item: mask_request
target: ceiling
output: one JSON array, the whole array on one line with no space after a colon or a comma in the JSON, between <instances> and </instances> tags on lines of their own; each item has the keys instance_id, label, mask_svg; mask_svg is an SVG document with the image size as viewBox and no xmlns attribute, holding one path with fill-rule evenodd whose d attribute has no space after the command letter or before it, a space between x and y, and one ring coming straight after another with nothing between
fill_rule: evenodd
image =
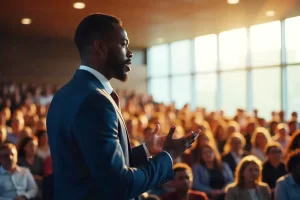
<instances>
[{"instance_id":1,"label":"ceiling","mask_svg":"<svg viewBox=\"0 0 300 200\"><path fill-rule=\"evenodd\" d=\"M236 5L229 5L226 0L129 0L125 1L115 0L81 0L86 4L86 8L82 10L76 10L72 6L76 0L8 0L0 9L0 31L15 36L47 37L72 40L78 23L87 15L91 13L100 12L111 14L120 18L128 33L131 43L131 48L145 48L154 45L158 43L158 38L163 38L164 42L168 42L185 39L212 33L217 33L221 31L284 18L300 15L300 0L240 0L240 3ZM32 24L26 26L19 23L24 16L32 19ZM264 15L267 10L274 10L277 14L273 17L268 17Z\"/></svg>"}]
</instances>

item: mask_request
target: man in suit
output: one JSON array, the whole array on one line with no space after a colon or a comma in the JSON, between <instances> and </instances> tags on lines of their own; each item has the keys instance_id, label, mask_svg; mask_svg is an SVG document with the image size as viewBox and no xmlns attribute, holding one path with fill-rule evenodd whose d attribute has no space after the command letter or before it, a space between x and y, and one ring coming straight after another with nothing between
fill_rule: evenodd
<instances>
[{"instance_id":1,"label":"man in suit","mask_svg":"<svg viewBox=\"0 0 300 200\"><path fill-rule=\"evenodd\" d=\"M54 200L63 200L67 199L78 200L125 200L134 198L146 191L173 178L172 161L179 156L192 145L200 131L188 133L185 137L178 139L172 139L176 127L172 126L168 135L164 137L158 135L160 129L158 125L150 138L143 144L135 148L131 149L125 123L120 112L118 95L112 89L109 80L113 78L123 81L127 79L133 54L128 47L129 40L120 20L112 16L101 14L92 14L83 19L77 28L75 35L75 42L81 56L81 65L71 80L56 93L50 105L47 117L47 124L50 148L53 161L54 185Z\"/></svg>"}]
</instances>

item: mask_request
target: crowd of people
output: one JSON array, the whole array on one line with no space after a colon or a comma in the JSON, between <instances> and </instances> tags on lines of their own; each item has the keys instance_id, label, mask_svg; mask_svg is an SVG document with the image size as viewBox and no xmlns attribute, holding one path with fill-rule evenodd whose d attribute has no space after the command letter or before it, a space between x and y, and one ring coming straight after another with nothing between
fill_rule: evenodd
<instances>
[{"instance_id":1,"label":"crowd of people","mask_svg":"<svg viewBox=\"0 0 300 200\"><path fill-rule=\"evenodd\" d=\"M209 112L204 108L197 108L193 111L187 103L182 109L177 109L174 103L168 105L156 102L152 97L146 94L137 94L131 91L124 90L116 92L119 94L123 117L126 123L131 145L133 147L144 143L154 130L156 124L160 123L161 135L167 134L172 124L176 124L176 132L174 137L180 137L192 130L200 129L201 132L193 146L189 149L179 158L174 161L174 180L168 182L141 195L141 199L182 200L223 200L239 199L264 200L272 199L281 200L293 200L300 199L300 131L297 113L293 112L291 116L285 116L284 111L270 113L270 119L260 118L258 109L250 113L238 108L235 116L226 116L226 112L218 111ZM51 186L52 164L47 135L46 119L47 111L53 97L59 86L21 84L11 83L2 83L0 89L0 200L17 199L52 199Z\"/></svg>"}]
</instances>

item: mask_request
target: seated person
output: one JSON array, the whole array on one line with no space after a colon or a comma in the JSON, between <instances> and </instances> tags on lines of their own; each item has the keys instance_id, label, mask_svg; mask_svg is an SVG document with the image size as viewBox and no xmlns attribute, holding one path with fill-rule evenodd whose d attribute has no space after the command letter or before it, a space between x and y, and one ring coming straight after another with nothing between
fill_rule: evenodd
<instances>
[{"instance_id":1,"label":"seated person","mask_svg":"<svg viewBox=\"0 0 300 200\"><path fill-rule=\"evenodd\" d=\"M18 159L17 150L15 145L8 143L0 145L0 160L2 164L0 168L0 199L5 199L24 200L31 199L36 197L38 193L38 188L31 173L27 168L19 167L17 164Z\"/></svg>"},{"instance_id":2,"label":"seated person","mask_svg":"<svg viewBox=\"0 0 300 200\"><path fill-rule=\"evenodd\" d=\"M261 162L256 156L250 155L243 158L237 167L235 174L235 182L229 185L226 189L227 192L224 200L271 200L271 194L268 185L265 183L261 182L261 177L262 169Z\"/></svg>"},{"instance_id":3,"label":"seated person","mask_svg":"<svg viewBox=\"0 0 300 200\"><path fill-rule=\"evenodd\" d=\"M297 149L289 154L287 160L286 164L287 170L289 174L279 179L278 180L276 184L275 195L275 200L299 200L300 198L300 149Z\"/></svg>"},{"instance_id":4,"label":"seated person","mask_svg":"<svg viewBox=\"0 0 300 200\"><path fill-rule=\"evenodd\" d=\"M244 137L241 133L237 132L235 132L229 137L224 147L224 150L222 158L223 162L226 162L229 166L233 174L234 174L236 167L242 158L248 154L244 151L245 144L246 146L246 141Z\"/></svg>"},{"instance_id":5,"label":"seated person","mask_svg":"<svg viewBox=\"0 0 300 200\"><path fill-rule=\"evenodd\" d=\"M37 150L38 142L36 138L34 137L25 137L21 142L19 148L19 158L18 165L29 168L34 177L35 180L39 187L41 187L42 182L44 174L44 160L38 156L36 155Z\"/></svg>"},{"instance_id":6,"label":"seated person","mask_svg":"<svg viewBox=\"0 0 300 200\"><path fill-rule=\"evenodd\" d=\"M172 180L172 184L174 187L175 191L173 192L168 193L162 196L161 200L208 200L208 199L205 193L200 192L191 190L191 186L193 179L192 171L190 167L186 164L182 163L178 163L173 166L174 174L174 180Z\"/></svg>"},{"instance_id":7,"label":"seated person","mask_svg":"<svg viewBox=\"0 0 300 200\"><path fill-rule=\"evenodd\" d=\"M200 150L199 155L199 164L193 165L193 170L194 180L192 189L198 191L205 192L209 198L215 200L224 199L225 189L228 184L233 182L233 175L231 170L227 163L223 163L221 159L220 155L216 149L213 145L208 144L203 146Z\"/></svg>"},{"instance_id":8,"label":"seated person","mask_svg":"<svg viewBox=\"0 0 300 200\"><path fill-rule=\"evenodd\" d=\"M272 142L274 143L269 144L266 149L266 155L267 159L265 163L263 164L262 177L263 182L267 183L273 192L275 188L277 179L287 174L285 167L283 162L281 161L283 156L283 152L282 148L280 144L276 142Z\"/></svg>"}]
</instances>

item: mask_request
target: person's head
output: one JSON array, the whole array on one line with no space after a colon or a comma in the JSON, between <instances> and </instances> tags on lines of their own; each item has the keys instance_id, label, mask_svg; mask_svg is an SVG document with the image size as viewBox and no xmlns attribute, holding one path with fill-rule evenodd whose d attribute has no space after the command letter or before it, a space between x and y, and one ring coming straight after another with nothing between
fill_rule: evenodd
<instances>
[{"instance_id":1,"label":"person's head","mask_svg":"<svg viewBox=\"0 0 300 200\"><path fill-rule=\"evenodd\" d=\"M40 131L46 131L47 130L46 125L46 119L47 118L44 117L40 118L36 125L36 130L38 131L42 130Z\"/></svg>"},{"instance_id":2,"label":"person's head","mask_svg":"<svg viewBox=\"0 0 300 200\"><path fill-rule=\"evenodd\" d=\"M48 145L48 140L47 131L43 130L39 130L41 131L37 131L36 136L38 139L38 145L39 147L43 147L47 145Z\"/></svg>"},{"instance_id":3,"label":"person's head","mask_svg":"<svg viewBox=\"0 0 300 200\"><path fill-rule=\"evenodd\" d=\"M290 135L291 135L296 131L298 127L297 128L298 124L297 126L298 122L296 120L292 120L288 122L289 129L290 131Z\"/></svg>"},{"instance_id":4,"label":"person's head","mask_svg":"<svg viewBox=\"0 0 300 200\"><path fill-rule=\"evenodd\" d=\"M209 163L213 163L215 168L217 168L219 169L223 167L220 154L219 153L215 146L211 144L209 144L202 146L200 149L199 159L199 163L203 165L203 166L207 166Z\"/></svg>"},{"instance_id":5,"label":"person's head","mask_svg":"<svg viewBox=\"0 0 300 200\"><path fill-rule=\"evenodd\" d=\"M226 123L222 121L221 123L220 121L216 127L215 133L215 137L216 141L219 141L217 142L221 141L226 140L227 136L227 125Z\"/></svg>"},{"instance_id":6,"label":"person's head","mask_svg":"<svg viewBox=\"0 0 300 200\"><path fill-rule=\"evenodd\" d=\"M257 148L259 148L264 149L266 145L272 141L272 139L269 132L266 128L261 127L257 127L259 128L256 128L251 138L251 141L252 147Z\"/></svg>"},{"instance_id":7,"label":"person's head","mask_svg":"<svg viewBox=\"0 0 300 200\"><path fill-rule=\"evenodd\" d=\"M24 118L18 117L20 118L16 118L12 120L12 126L13 132L17 134L21 132L23 130L25 123L24 125L25 121L24 123Z\"/></svg>"},{"instance_id":8,"label":"person's head","mask_svg":"<svg viewBox=\"0 0 300 200\"><path fill-rule=\"evenodd\" d=\"M253 133L257 127L257 123L256 119L250 119L248 122L246 130L248 134L249 132L250 135L253 134Z\"/></svg>"},{"instance_id":9,"label":"person's head","mask_svg":"<svg viewBox=\"0 0 300 200\"><path fill-rule=\"evenodd\" d=\"M298 115L297 112L292 112L291 116L292 118L292 120L297 120L298 119Z\"/></svg>"},{"instance_id":10,"label":"person's head","mask_svg":"<svg viewBox=\"0 0 300 200\"><path fill-rule=\"evenodd\" d=\"M280 162L282 158L283 150L282 146L277 142L272 142L266 146L265 153L268 158L269 161L272 162L276 163Z\"/></svg>"},{"instance_id":11,"label":"person's head","mask_svg":"<svg viewBox=\"0 0 300 200\"><path fill-rule=\"evenodd\" d=\"M0 146L0 162L2 166L5 170L11 170L16 168L18 159L18 154L17 149L15 145L10 143L5 143L1 145Z\"/></svg>"},{"instance_id":12,"label":"person's head","mask_svg":"<svg viewBox=\"0 0 300 200\"><path fill-rule=\"evenodd\" d=\"M38 147L38 142L36 137L25 137L20 143L19 147L18 151L19 149L19 156L22 157L31 157L36 155L37 145Z\"/></svg>"},{"instance_id":13,"label":"person's head","mask_svg":"<svg viewBox=\"0 0 300 200\"><path fill-rule=\"evenodd\" d=\"M78 26L75 35L75 43L79 52L81 59L82 64L90 65L92 67L96 70L100 72L109 80L112 78L115 78L122 81L126 81L128 76L126 72L130 71L129 65L131 64L131 59L133 55L131 51L128 47L129 41L127 34L125 30L122 26L122 22L117 18L113 16L104 14L91 14L83 19Z\"/></svg>"},{"instance_id":14,"label":"person's head","mask_svg":"<svg viewBox=\"0 0 300 200\"><path fill-rule=\"evenodd\" d=\"M230 121L228 124L228 131L227 129L228 133L228 137L229 136L233 133L236 132L240 132L240 125L235 121Z\"/></svg>"},{"instance_id":15,"label":"person's head","mask_svg":"<svg viewBox=\"0 0 300 200\"><path fill-rule=\"evenodd\" d=\"M270 128L270 132L273 134L275 134L277 126L279 123L277 120L272 120L269 124Z\"/></svg>"},{"instance_id":16,"label":"person's head","mask_svg":"<svg viewBox=\"0 0 300 200\"><path fill-rule=\"evenodd\" d=\"M290 139L290 140L286 148L287 152L290 152L298 148L300 149L300 130L297 130L292 136Z\"/></svg>"},{"instance_id":17,"label":"person's head","mask_svg":"<svg viewBox=\"0 0 300 200\"><path fill-rule=\"evenodd\" d=\"M286 162L286 167L288 172L292 174L293 178L297 180L298 181L300 181L300 149L297 149L289 154L287 159Z\"/></svg>"},{"instance_id":18,"label":"person's head","mask_svg":"<svg viewBox=\"0 0 300 200\"><path fill-rule=\"evenodd\" d=\"M245 187L246 183L250 183L259 184L257 183L261 182L262 176L262 163L256 156L250 155L243 158L242 159L239 163L236 169L235 174L235 183L236 183L238 187L243 188Z\"/></svg>"},{"instance_id":19,"label":"person's head","mask_svg":"<svg viewBox=\"0 0 300 200\"><path fill-rule=\"evenodd\" d=\"M193 176L191 168L186 164L184 163L178 163L174 165L173 164L174 178L173 182L176 190L176 191L186 193L191 187L191 185L193 180Z\"/></svg>"},{"instance_id":20,"label":"person's head","mask_svg":"<svg viewBox=\"0 0 300 200\"><path fill-rule=\"evenodd\" d=\"M7 130L5 126L1 126L0 124L0 145L6 141L7 135Z\"/></svg>"},{"instance_id":21,"label":"person's head","mask_svg":"<svg viewBox=\"0 0 300 200\"><path fill-rule=\"evenodd\" d=\"M285 138L287 135L288 137L289 131L288 125L284 123L281 123L277 125L276 129L276 133L281 137Z\"/></svg>"},{"instance_id":22,"label":"person's head","mask_svg":"<svg viewBox=\"0 0 300 200\"><path fill-rule=\"evenodd\" d=\"M230 151L235 152L240 152L245 146L246 142L244 137L241 133L237 132L236 132L232 134L230 134L232 135L228 138L224 147L224 154L226 154L230 152Z\"/></svg>"}]
</instances>

